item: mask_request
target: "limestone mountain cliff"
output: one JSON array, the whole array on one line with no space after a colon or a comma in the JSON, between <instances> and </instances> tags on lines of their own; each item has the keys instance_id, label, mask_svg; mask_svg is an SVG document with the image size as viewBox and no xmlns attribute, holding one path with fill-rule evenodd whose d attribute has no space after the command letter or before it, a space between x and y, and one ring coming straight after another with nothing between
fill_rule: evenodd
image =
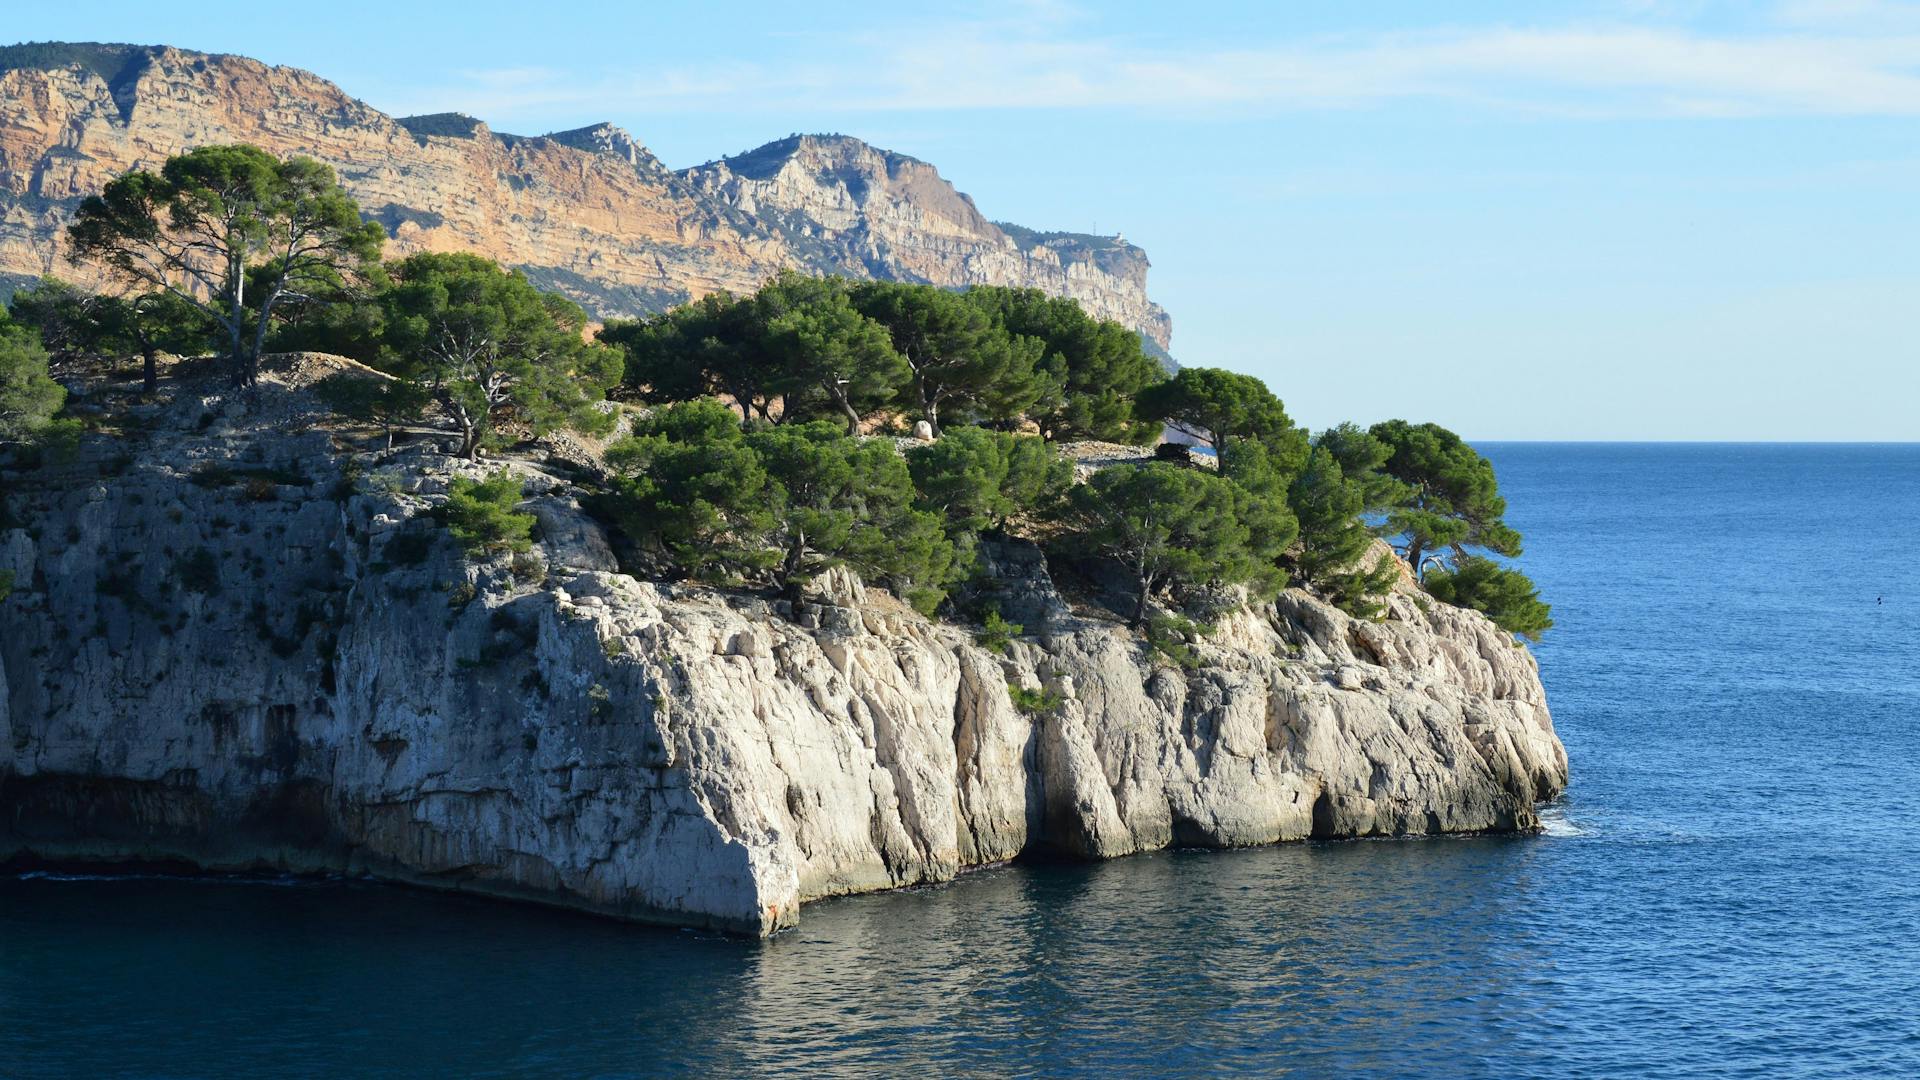
<instances>
[{"instance_id":1,"label":"limestone mountain cliff","mask_svg":"<svg viewBox=\"0 0 1920 1080\"><path fill-rule=\"evenodd\" d=\"M1158 305L1144 305L1148 262L1143 251L1114 238L1064 233L1045 233L991 222L929 164L843 136L796 135L739 156L688 169L680 174L698 195L751 215L768 226L811 266L841 274L953 285L1022 284L1078 299L1094 316L1127 323L1164 349L1171 337L1170 319Z\"/></svg>"},{"instance_id":2,"label":"limestone mountain cliff","mask_svg":"<svg viewBox=\"0 0 1920 1080\"><path fill-rule=\"evenodd\" d=\"M1121 321L1165 350L1172 332L1167 313L1146 297L1146 254L1116 238L1038 232L992 223L930 165L844 137L795 136L734 157L674 173L627 133L606 123L532 138L495 133L479 120L457 114L391 118L314 74L246 59L163 47L50 44L0 48L0 276L17 280L50 272L86 281L89 271L66 260L64 228L79 200L128 168L156 166L170 154L198 145L249 141L277 154L306 154L332 165L367 214L387 227L393 251L470 250L522 268L541 285L567 293L600 317L647 313L715 289L750 290L782 267L957 287L985 283L1036 287L1078 299L1096 316Z\"/></svg>"},{"instance_id":3,"label":"limestone mountain cliff","mask_svg":"<svg viewBox=\"0 0 1920 1080\"><path fill-rule=\"evenodd\" d=\"M417 441L390 455L368 452L333 425L300 388L341 361L307 357L268 371L260 388L234 392L212 378L168 385L158 401L116 409L117 436L89 435L76 456L15 481L0 512L0 567L15 583L0 612L0 860L153 861L206 868L347 873L561 904L622 916L763 934L792 924L812 898L949 880L965 869L1034 853L1099 858L1178 845L1239 846L1308 838L1527 830L1568 776L1532 655L1480 615L1397 590L1382 621L1355 620L1302 591L1222 619L1190 669L1168 664L1110 615L1061 594L1037 548L1008 541L984 551L1024 632L1003 656L836 571L803 603L624 575L565 458L519 457L501 463L524 478L540 541L529 554L472 563L430 518L451 477L480 470Z\"/></svg>"}]
</instances>

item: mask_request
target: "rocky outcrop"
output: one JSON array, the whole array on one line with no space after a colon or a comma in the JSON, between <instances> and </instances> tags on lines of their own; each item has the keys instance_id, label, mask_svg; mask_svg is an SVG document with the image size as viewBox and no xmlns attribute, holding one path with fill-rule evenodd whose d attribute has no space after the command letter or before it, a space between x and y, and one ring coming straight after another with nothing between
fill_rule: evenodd
<instances>
[{"instance_id":1,"label":"rocky outcrop","mask_svg":"<svg viewBox=\"0 0 1920 1080\"><path fill-rule=\"evenodd\" d=\"M1305 838L1525 830L1567 776L1532 657L1479 615L1397 592L1382 622L1356 621L1301 591L1222 620L1191 670L1168 665L1104 614L1069 604L1033 547L994 544L987 554L1027 632L1002 656L839 573L797 609L762 597L625 577L563 464L513 460L541 526L534 552L474 564L429 517L450 476L477 469L414 443L389 457L355 451L291 388L340 362L309 359L298 376L271 373L254 392L179 390L171 403L116 409L121 438L89 437L77 458L15 483L0 510L0 565L17 583L0 608L0 860L164 861L206 868L348 873L555 903L637 918L763 934L792 924L808 899L950 879L963 869L1035 853L1101 858L1175 845L1244 846Z\"/></svg>"},{"instance_id":2,"label":"rocky outcrop","mask_svg":"<svg viewBox=\"0 0 1920 1080\"><path fill-rule=\"evenodd\" d=\"M278 154L306 154L332 165L365 212L388 228L391 252L467 249L524 269L543 286L565 292L601 317L647 313L716 289L750 290L782 267L957 287L983 283L1029 286L1080 299L1094 314L1135 327L1164 350L1171 334L1166 313L1146 298L1146 255L1120 239L1039 233L991 224L931 166L845 138L794 137L728 160L674 174L621 129L603 124L530 139L498 133L471 117L449 114L394 119L306 71L171 48L51 44L0 48L0 279L53 273L87 280L93 270L67 261L64 229L80 199L128 168L156 166L172 153L199 145L248 141Z\"/></svg>"},{"instance_id":3,"label":"rocky outcrop","mask_svg":"<svg viewBox=\"0 0 1920 1080\"><path fill-rule=\"evenodd\" d=\"M1157 304L1144 304L1148 263L1144 253L1118 238L1040 232L988 222L967 195L957 191L929 164L843 136L796 135L745 154L689 169L680 174L700 196L763 220L810 264L843 274L949 285L1018 284L1077 299L1092 315L1133 326L1164 349L1171 338L1170 318Z\"/></svg>"}]
</instances>

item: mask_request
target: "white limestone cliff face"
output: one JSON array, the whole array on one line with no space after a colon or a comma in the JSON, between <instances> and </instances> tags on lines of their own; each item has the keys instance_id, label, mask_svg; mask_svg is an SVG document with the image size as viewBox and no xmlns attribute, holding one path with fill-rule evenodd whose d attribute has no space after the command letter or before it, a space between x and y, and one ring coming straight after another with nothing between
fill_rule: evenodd
<instances>
[{"instance_id":1,"label":"white limestone cliff face","mask_svg":"<svg viewBox=\"0 0 1920 1080\"><path fill-rule=\"evenodd\" d=\"M89 442L77 461L10 493L0 561L18 583L0 609L0 859L158 861L207 868L349 873L561 904L622 916L761 934L792 925L812 898L947 880L966 868L1036 853L1103 858L1178 844L1235 846L1308 838L1528 829L1567 776L1532 657L1478 615L1398 594L1384 622L1358 622L1301 592L1224 620L1189 671L1158 661L1123 627L1060 602L1032 548L999 550L1029 632L1001 656L838 573L796 611L755 596L627 578L561 470L519 461L544 538L531 556L472 565L425 516L461 464L415 446L386 459L343 452L294 394L268 387L241 399L191 397L135 416L127 443ZM1016 707L1008 685L1046 691L1059 706L1037 716Z\"/></svg>"}]
</instances>

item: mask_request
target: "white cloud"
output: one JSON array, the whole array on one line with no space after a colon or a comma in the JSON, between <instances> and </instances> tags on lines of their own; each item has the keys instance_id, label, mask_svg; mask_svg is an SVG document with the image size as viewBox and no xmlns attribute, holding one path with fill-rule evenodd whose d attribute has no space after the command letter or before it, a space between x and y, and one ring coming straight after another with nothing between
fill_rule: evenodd
<instances>
[{"instance_id":1,"label":"white cloud","mask_svg":"<svg viewBox=\"0 0 1920 1080\"><path fill-rule=\"evenodd\" d=\"M1402 100L1459 101L1486 107L1578 114L1741 116L1747 115L1920 115L1920 5L1873 0L1790 0L1774 9L1764 31L1702 32L1672 25L1498 26L1363 36L1328 36L1207 49L1167 47L1098 34L1069 8L1044 0L1011 17L897 26L862 32L793 36L793 64L717 62L601 78L533 69L472 72L459 84L415 95L416 108L456 108L507 121L564 107L597 114L616 111L754 112L772 103L821 111L1138 108L1303 110L1355 108Z\"/></svg>"},{"instance_id":2,"label":"white cloud","mask_svg":"<svg viewBox=\"0 0 1920 1080\"><path fill-rule=\"evenodd\" d=\"M1859 32L1898 30L1911 31L1920 30L1920 4L1898 0L1783 0L1774 12L1775 21L1788 26Z\"/></svg>"}]
</instances>

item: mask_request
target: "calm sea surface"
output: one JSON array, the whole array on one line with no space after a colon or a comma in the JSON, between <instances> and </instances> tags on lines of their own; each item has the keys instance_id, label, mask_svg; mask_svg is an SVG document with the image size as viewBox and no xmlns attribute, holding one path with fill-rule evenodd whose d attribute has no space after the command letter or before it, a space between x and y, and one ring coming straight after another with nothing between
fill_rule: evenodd
<instances>
[{"instance_id":1,"label":"calm sea surface","mask_svg":"<svg viewBox=\"0 0 1920 1080\"><path fill-rule=\"evenodd\" d=\"M1558 627L1538 651L1575 780L1545 837L1310 844L1235 853L1172 852L1093 866L1011 868L972 875L948 887L811 905L799 930L761 944L365 885L29 879L0 881L0 1076L636 1076L791 1071L941 1075L1233 1073L1310 1076L1920 1076L1920 446L1489 445Z\"/></svg>"}]
</instances>

